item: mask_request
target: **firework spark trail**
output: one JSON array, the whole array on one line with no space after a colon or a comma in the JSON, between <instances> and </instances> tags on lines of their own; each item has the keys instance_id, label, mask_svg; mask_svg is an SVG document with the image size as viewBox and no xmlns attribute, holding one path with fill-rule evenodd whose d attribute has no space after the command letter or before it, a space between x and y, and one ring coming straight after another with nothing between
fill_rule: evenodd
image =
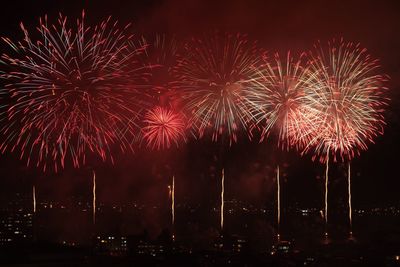
<instances>
[{"instance_id":1,"label":"firework spark trail","mask_svg":"<svg viewBox=\"0 0 400 267\"><path fill-rule=\"evenodd\" d=\"M92 206L93 210L92 213L93 211L92 217L93 215L93 224L97 223L96 222L96 175L94 170L93 172L93 179L92 184L93 182L92 193L93 198L92 201Z\"/></svg>"},{"instance_id":2,"label":"firework spark trail","mask_svg":"<svg viewBox=\"0 0 400 267\"><path fill-rule=\"evenodd\" d=\"M325 180L325 197L324 201L325 205L324 211L325 227L325 236L329 235L328 234L328 189L329 171L329 152L326 159Z\"/></svg>"},{"instance_id":3,"label":"firework spark trail","mask_svg":"<svg viewBox=\"0 0 400 267\"><path fill-rule=\"evenodd\" d=\"M196 135L202 137L206 131L211 131L213 140L217 141L220 136L227 135L231 143L237 141L237 134L242 129L250 135L249 130L252 120L242 92L246 81L252 76L257 66L261 64L261 59L264 52L254 43L248 41L244 35L216 34L202 39L193 39L186 44L184 52L179 57L177 65L174 69L176 80L176 90L182 101L183 109L191 119L190 124L193 128Z\"/></svg>"},{"instance_id":4,"label":"firework spark trail","mask_svg":"<svg viewBox=\"0 0 400 267\"><path fill-rule=\"evenodd\" d=\"M160 107L155 107L146 114L144 122L147 124L143 129L143 139L145 139L147 143L147 146L157 150L170 148L173 143L178 146L180 141L186 141L186 124L182 114L166 108Z\"/></svg>"},{"instance_id":5,"label":"firework spark trail","mask_svg":"<svg viewBox=\"0 0 400 267\"><path fill-rule=\"evenodd\" d=\"M93 28L84 26L84 11L81 19L77 20L76 27L70 28L66 17L60 14L57 25L49 25L47 18L41 19L38 28L39 38L35 40L31 39L29 32L21 22L21 27L25 38L17 43L7 38L2 38L12 49L12 55L3 54L1 58L7 69L1 73L0 78L6 81L6 85L0 92L9 104L1 110L3 125L0 129L3 139L0 145L0 152L20 150L20 158L26 158L27 165L34 164L44 170L51 168L57 170L64 167L67 160L71 160L74 167L78 167L86 161L86 152L92 152L103 160L112 159L111 149L115 144L123 151L132 148L127 133L134 134L138 129L136 122L144 102L141 92L148 72L139 59L146 47L139 45L133 48L134 37L127 34L128 25L121 28L109 18ZM49 165L50 161L54 167Z\"/></svg>"},{"instance_id":6,"label":"firework spark trail","mask_svg":"<svg viewBox=\"0 0 400 267\"><path fill-rule=\"evenodd\" d=\"M278 164L277 168L277 172L276 174L277 180L277 216L278 232L278 236L280 236L280 220L281 216L280 201L280 169Z\"/></svg>"},{"instance_id":7,"label":"firework spark trail","mask_svg":"<svg viewBox=\"0 0 400 267\"><path fill-rule=\"evenodd\" d=\"M178 51L178 44L177 40L173 37L169 38L167 36L163 35L157 35L153 46L155 51L156 51L153 56L156 64L166 67L168 73L171 72L173 67L176 62L176 55Z\"/></svg>"},{"instance_id":8,"label":"firework spark trail","mask_svg":"<svg viewBox=\"0 0 400 267\"><path fill-rule=\"evenodd\" d=\"M32 190L33 206L33 213L36 213L36 193L35 186L33 186Z\"/></svg>"},{"instance_id":9,"label":"firework spark trail","mask_svg":"<svg viewBox=\"0 0 400 267\"><path fill-rule=\"evenodd\" d=\"M174 231L175 227L175 178L173 175L172 182L171 200L171 216L172 232L172 236L174 240L175 235Z\"/></svg>"},{"instance_id":10,"label":"firework spark trail","mask_svg":"<svg viewBox=\"0 0 400 267\"><path fill-rule=\"evenodd\" d=\"M175 178L173 175L172 184L172 188L171 201L171 205L172 225L174 225L175 219Z\"/></svg>"},{"instance_id":11,"label":"firework spark trail","mask_svg":"<svg viewBox=\"0 0 400 267\"><path fill-rule=\"evenodd\" d=\"M352 232L352 206L351 189L351 164L352 163L348 162L348 200L349 216L350 234L351 236Z\"/></svg>"},{"instance_id":12,"label":"firework spark trail","mask_svg":"<svg viewBox=\"0 0 400 267\"><path fill-rule=\"evenodd\" d=\"M240 35L218 34L201 39L193 39L186 44L183 54L180 54L174 72L176 79L175 87L178 95L181 99L183 112L188 115L189 119L188 125L193 129L193 133L200 138L210 131L213 141L229 139L230 144L237 141L237 136L240 130L244 130L250 138L253 121L243 94L244 85L253 74L257 66L261 64L261 60L265 52L254 43L247 41L246 36ZM224 168L221 179L221 212L220 225L222 232L224 223Z\"/></svg>"},{"instance_id":13,"label":"firework spark trail","mask_svg":"<svg viewBox=\"0 0 400 267\"><path fill-rule=\"evenodd\" d=\"M221 178L221 198L220 215L220 223L221 231L223 231L224 223L224 189L225 191L224 186L225 188L224 181L225 177L224 176L224 169L222 169Z\"/></svg>"}]
</instances>

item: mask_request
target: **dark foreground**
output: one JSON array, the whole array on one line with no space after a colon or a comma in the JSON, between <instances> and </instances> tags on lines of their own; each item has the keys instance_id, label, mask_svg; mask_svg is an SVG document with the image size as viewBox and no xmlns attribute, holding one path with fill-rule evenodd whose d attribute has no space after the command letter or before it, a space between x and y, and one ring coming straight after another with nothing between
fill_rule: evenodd
<instances>
[{"instance_id":1,"label":"dark foreground","mask_svg":"<svg viewBox=\"0 0 400 267\"><path fill-rule=\"evenodd\" d=\"M263 231L262 224L249 225L249 231L241 231L239 222L250 221L257 221L257 217L238 218L234 220L229 220L227 226L228 230L221 234L216 230L210 232L199 230L186 232L178 231L174 240L167 228L161 232L158 237L152 237L145 232L134 235L126 235L116 232L103 233L99 232L85 234L89 237L88 242L79 243L62 239L58 241L46 240L39 235L40 231L35 230L29 242L24 239L20 239L20 243L15 242L15 235L0 236L0 266L41 266L45 267L60 266L186 266L329 266L400 266L400 217L397 211L390 215L358 215L353 225L354 235L350 236L347 224L333 220L345 216L333 216L328 229L330 233L329 237L324 237L324 225L319 220L318 213L304 216L304 214L287 216L286 224L282 226L282 235L278 241L275 231ZM12 221L6 221L7 227L21 231L21 224L14 225ZM260 216L260 220L265 221L265 217ZM14 242L5 242L6 238ZM185 229L181 225L179 229Z\"/></svg>"},{"instance_id":2,"label":"dark foreground","mask_svg":"<svg viewBox=\"0 0 400 267\"><path fill-rule=\"evenodd\" d=\"M1 266L103 266L400 266L400 257L395 251L400 252L400 248L395 246L390 248L377 246L372 247L361 245L356 241L350 239L342 243L326 243L308 250L301 251L294 248L292 244L281 242L262 253L253 253L245 249L238 251L225 250L223 246L207 251L188 251L181 247L173 245L160 247L152 246L142 246L140 251L114 252L113 253L97 251L85 248L73 248L54 245L38 244L22 247L2 248L0 254Z\"/></svg>"}]
</instances>

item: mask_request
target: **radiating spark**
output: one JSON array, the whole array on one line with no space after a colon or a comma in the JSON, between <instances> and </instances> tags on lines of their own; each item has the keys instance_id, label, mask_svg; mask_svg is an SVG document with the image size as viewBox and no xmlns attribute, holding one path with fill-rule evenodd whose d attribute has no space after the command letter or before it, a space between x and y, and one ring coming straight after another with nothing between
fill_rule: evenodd
<instances>
[{"instance_id":1,"label":"radiating spark","mask_svg":"<svg viewBox=\"0 0 400 267\"><path fill-rule=\"evenodd\" d=\"M147 124L143 129L143 137L146 141L148 146L152 148L157 150L170 148L174 143L177 147L181 141L186 141L186 126L184 118L182 114L166 108L161 107L157 107L147 112L144 122Z\"/></svg>"},{"instance_id":2,"label":"radiating spark","mask_svg":"<svg viewBox=\"0 0 400 267\"><path fill-rule=\"evenodd\" d=\"M272 132L278 134L278 146L287 149L292 146L296 146L300 135L304 135L304 125L305 115L303 106L307 97L304 92L304 88L310 78L305 67L304 53L297 58L293 57L289 51L283 60L277 52L273 61L266 61L262 66L255 70L245 87L244 92L246 101L251 113L251 117L262 127L262 137L261 141Z\"/></svg>"},{"instance_id":3,"label":"radiating spark","mask_svg":"<svg viewBox=\"0 0 400 267\"><path fill-rule=\"evenodd\" d=\"M299 140L305 147L304 151L313 150L314 157L320 157L321 163L325 161L329 151L333 156L335 162L337 158L350 160L362 150L366 150L368 143L373 143L376 136L382 134L385 123L383 118L384 108L389 100L383 95L387 89L385 85L387 78L384 74L380 74L377 60L373 60L359 44L346 43L342 39L340 42L332 41L327 49L321 45L315 47L316 52L312 52L308 70L309 78L304 88L306 97L303 106L306 113L314 118L310 123L304 122L304 127L309 129L309 135L303 135L303 141Z\"/></svg>"},{"instance_id":4,"label":"radiating spark","mask_svg":"<svg viewBox=\"0 0 400 267\"><path fill-rule=\"evenodd\" d=\"M155 93L159 96L159 100L162 105L166 104L165 101L167 101L166 97L170 95L173 90L175 81L172 72L173 68L176 64L176 59L178 51L178 44L177 40L173 37L169 37L165 35L161 35L157 34L154 39L150 40L149 50L147 48L148 60L150 63L151 68L151 72L150 83L155 91Z\"/></svg>"},{"instance_id":5,"label":"radiating spark","mask_svg":"<svg viewBox=\"0 0 400 267\"><path fill-rule=\"evenodd\" d=\"M2 117L0 151L19 151L21 159L26 158L27 165L34 164L45 171L50 168L56 171L64 167L66 162L71 162L75 168L86 162L86 152L90 152L104 160L109 159L113 161L112 151L115 146L123 151L131 149L131 140L128 136L138 131L137 120L145 102L143 91L148 70L139 59L144 52L146 47L142 45L133 46L135 38L127 33L128 25L120 28L118 24L109 18L93 28L84 26L84 12L75 27L70 27L66 17L60 14L57 25L48 24L47 16L41 20L37 29L39 33L37 40L32 39L26 27L21 23L24 39L18 43L6 38L2 38L12 49L12 54L2 54L1 61L6 66L0 77L6 84L0 93L9 103L0 110Z\"/></svg>"},{"instance_id":6,"label":"radiating spark","mask_svg":"<svg viewBox=\"0 0 400 267\"><path fill-rule=\"evenodd\" d=\"M248 41L245 35L217 34L201 39L193 39L187 43L186 48L179 58L178 63L174 70L177 80L176 84L177 92L183 103L184 110L191 119L190 124L198 136L202 137L206 131L210 131L213 140L217 141L220 136L226 135L231 143L236 141L238 132L242 130L249 133L252 121L243 93L243 86L253 74L256 68L261 62L264 52L254 43Z\"/></svg>"}]
</instances>

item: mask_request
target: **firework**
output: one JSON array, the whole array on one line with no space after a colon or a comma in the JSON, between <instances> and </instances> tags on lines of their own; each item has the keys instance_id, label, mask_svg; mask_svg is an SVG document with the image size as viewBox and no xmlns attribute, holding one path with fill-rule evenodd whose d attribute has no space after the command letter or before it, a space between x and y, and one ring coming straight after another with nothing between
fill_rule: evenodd
<instances>
[{"instance_id":1,"label":"firework","mask_svg":"<svg viewBox=\"0 0 400 267\"><path fill-rule=\"evenodd\" d=\"M289 149L288 147L297 146L298 136L304 135L303 122L306 118L304 114L304 109L303 105L305 96L304 89L308 77L304 62L304 55L302 54L297 58L293 57L289 51L283 60L277 52L272 61L265 61L261 67L256 70L246 86L245 93L250 112L257 125L261 125L262 129L261 141L271 133L276 133L278 137L278 147ZM280 170L278 164L276 173L277 177L277 215L278 237L279 233L281 215L280 210Z\"/></svg>"},{"instance_id":2,"label":"firework","mask_svg":"<svg viewBox=\"0 0 400 267\"><path fill-rule=\"evenodd\" d=\"M377 60L372 59L365 49L352 43L346 43L342 40L338 42L334 41L330 43L327 50L322 45L316 46L316 52L310 54L310 76L305 87L306 95L305 106L310 116L318 119L320 123L306 124L312 130L307 138L304 151L314 150L315 157L319 157L322 162L326 161L329 153L333 155L334 162L339 159L350 161L361 150L366 150L368 143L372 143L376 136L383 133L383 127L385 123L383 117L384 108L387 104L388 99L383 96L387 88L384 85L387 80L386 76L378 73L379 67Z\"/></svg>"},{"instance_id":3,"label":"firework","mask_svg":"<svg viewBox=\"0 0 400 267\"><path fill-rule=\"evenodd\" d=\"M284 148L288 148L297 144L298 136L304 134L303 123L305 119L303 103L306 97L304 91L304 87L308 80L307 71L304 67L304 56L302 53L297 59L288 52L284 60L281 59L280 55L276 53L272 62L268 61L264 62L263 66L255 70L245 89L246 100L253 118L257 124L262 125L262 136L261 141L272 132L277 133L278 137L278 146Z\"/></svg>"},{"instance_id":4,"label":"firework","mask_svg":"<svg viewBox=\"0 0 400 267\"><path fill-rule=\"evenodd\" d=\"M129 25L121 27L109 18L93 28L84 25L84 11L81 18L74 27L70 27L66 17L60 14L57 24L49 25L46 17L40 20L37 39L31 39L31 35L21 22L21 27L25 38L17 43L7 38L2 38L13 50L11 55L3 54L1 59L8 69L0 75L6 81L6 86L0 90L8 106L2 108L2 117L3 125L0 130L4 138L0 146L0 151L20 151L20 157L27 159L27 166L34 162L45 170L50 167L57 171L60 167L64 168L65 162L70 159L75 168L85 163L86 153L90 151L104 160L113 159L111 151L115 145L124 152L132 146L126 135L138 130L136 122L143 104L142 88L148 72L139 59L146 47L140 44L132 45L135 38L127 33Z\"/></svg>"},{"instance_id":5,"label":"firework","mask_svg":"<svg viewBox=\"0 0 400 267\"><path fill-rule=\"evenodd\" d=\"M157 150L170 148L172 144L178 145L181 140L186 141L185 133L186 127L185 121L182 114L166 108L160 107L155 107L146 114L144 122L148 124L143 128L143 137L146 141L148 146L152 148Z\"/></svg>"},{"instance_id":6,"label":"firework","mask_svg":"<svg viewBox=\"0 0 400 267\"><path fill-rule=\"evenodd\" d=\"M383 96L387 88L384 85L387 80L386 76L379 73L378 61L373 59L367 53L366 49L361 48L359 44L345 43L342 39L339 42L335 41L329 43L327 49L320 44L315 46L315 52L310 53L310 59L308 72L309 76L305 86L306 96L303 106L306 116L312 120L303 120L303 129L308 129L307 134L301 133L297 141L304 146L303 153L312 150L315 158L319 158L320 162L326 162L325 197L325 223L328 223L328 188L329 158L331 153L334 161L338 159L349 162L348 184L349 188L349 220L351 224L350 160L362 150L366 150L369 143L373 143L373 139L378 135L383 133L383 128L385 124L383 117L384 108L389 100Z\"/></svg>"},{"instance_id":7,"label":"firework","mask_svg":"<svg viewBox=\"0 0 400 267\"><path fill-rule=\"evenodd\" d=\"M264 53L255 43L248 41L244 35L216 34L202 39L193 39L186 44L184 51L179 57L177 65L174 69L174 73L177 79L176 86L178 93L183 103L183 109L189 116L196 135L202 137L207 129L212 131L212 140L217 141L219 136L227 135L231 143L237 140L237 134L239 130L248 130L250 117L243 95L244 84L253 74L257 66L261 63Z\"/></svg>"}]
</instances>

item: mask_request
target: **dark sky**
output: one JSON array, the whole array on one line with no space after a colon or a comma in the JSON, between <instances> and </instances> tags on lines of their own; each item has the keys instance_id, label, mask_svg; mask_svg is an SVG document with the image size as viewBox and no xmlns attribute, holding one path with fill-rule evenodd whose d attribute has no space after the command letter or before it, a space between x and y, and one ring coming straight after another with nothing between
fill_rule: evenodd
<instances>
[{"instance_id":1,"label":"dark sky","mask_svg":"<svg viewBox=\"0 0 400 267\"><path fill-rule=\"evenodd\" d=\"M349 41L359 42L368 49L372 56L380 59L383 71L391 77L389 84L391 101L387 113L387 125L384 136L377 138L375 144L370 145L370 149L353 161L354 181L354 201L356 206L399 203L398 190L400 184L398 172L398 152L400 141L399 125L400 45L400 3L396 1L289 1L285 0L277 1L233 0L229 1L171 0L123 1L119 0L71 1L38 0L34 1L8 1L3 3L0 18L0 36L22 38L18 24L22 21L30 30L36 26L39 17L47 14L54 19L60 11L71 18L76 18L85 8L88 23L95 23L110 15L124 23L133 22L135 32L150 36L156 33L168 33L183 37L199 34L212 29L248 33L250 38L256 39L271 52L291 50L298 51L310 49L317 40L325 41L341 37ZM79 170L68 169L56 175L43 174L33 168L24 168L24 162L19 162L16 155L0 155L0 194L6 199L7 193L17 190L28 191L33 183L37 184L40 192L44 197L63 199L73 195L90 196L90 177L92 168L97 170L99 179L99 199L112 202L133 199L154 202L161 201L166 189L169 173L177 173L179 196L195 203L218 199L218 179L212 175L220 166L215 157L219 152L218 144L203 141L192 142L178 150L161 154L139 151L134 155L119 156L115 166L108 164L92 164ZM227 196L262 203L272 198L272 185L273 167L276 163L273 146L243 141L225 151L226 173L229 178ZM286 164L284 198L291 203L298 202L303 205L319 203L322 199L322 181L323 167L306 157L301 158L293 152L281 156ZM342 164L332 164L332 198L345 199L345 176Z\"/></svg>"}]
</instances>

